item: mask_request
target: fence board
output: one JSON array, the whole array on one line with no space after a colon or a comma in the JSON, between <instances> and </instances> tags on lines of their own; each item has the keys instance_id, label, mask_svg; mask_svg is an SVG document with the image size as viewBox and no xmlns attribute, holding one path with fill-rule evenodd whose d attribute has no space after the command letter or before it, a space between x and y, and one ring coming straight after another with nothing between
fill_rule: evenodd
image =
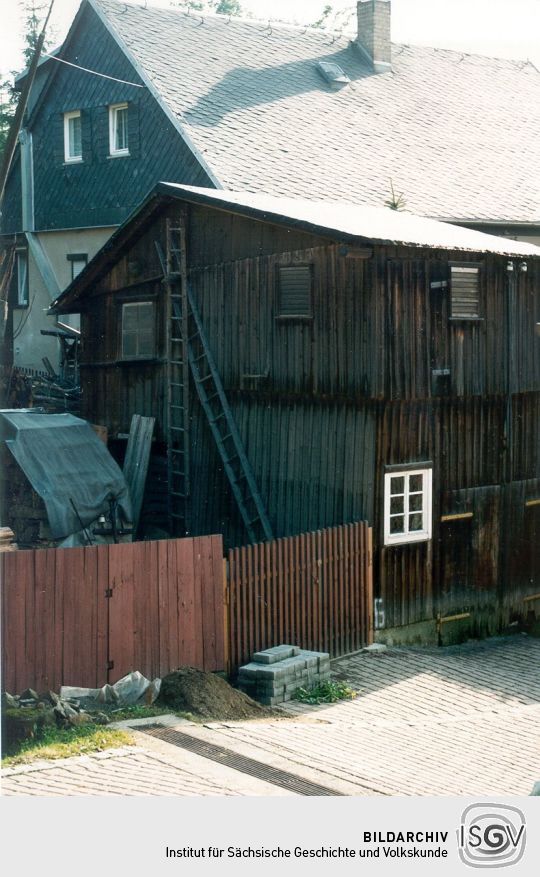
<instances>
[{"instance_id":1,"label":"fence board","mask_svg":"<svg viewBox=\"0 0 540 877\"><path fill-rule=\"evenodd\" d=\"M93 687L116 681L123 675L137 669L150 678L165 674L176 667L187 663L209 671L225 670L223 567L223 549L221 535L155 542L96 546L84 548L5 552L0 554L0 579L2 618L2 669L3 687L17 694L28 686L42 691L59 689L62 684ZM114 662L114 668L108 669L108 661Z\"/></svg>"},{"instance_id":2,"label":"fence board","mask_svg":"<svg viewBox=\"0 0 540 877\"><path fill-rule=\"evenodd\" d=\"M334 657L360 648L372 642L372 571L370 555L371 531L366 522L360 522L253 546L231 549L228 554L229 596L229 644L231 670L250 660L254 651L285 642L316 650L327 651Z\"/></svg>"}]
</instances>

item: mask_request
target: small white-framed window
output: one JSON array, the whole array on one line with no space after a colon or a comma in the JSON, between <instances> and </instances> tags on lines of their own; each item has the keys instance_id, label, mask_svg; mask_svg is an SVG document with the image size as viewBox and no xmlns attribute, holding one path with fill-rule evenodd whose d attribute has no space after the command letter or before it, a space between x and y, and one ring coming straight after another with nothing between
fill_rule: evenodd
<instances>
[{"instance_id":1,"label":"small white-framed window","mask_svg":"<svg viewBox=\"0 0 540 877\"><path fill-rule=\"evenodd\" d=\"M155 318L153 302L130 302L122 305L121 326L121 359L150 358L155 355Z\"/></svg>"},{"instance_id":2,"label":"small white-framed window","mask_svg":"<svg viewBox=\"0 0 540 877\"><path fill-rule=\"evenodd\" d=\"M29 290L28 267L28 258L27 251L20 250L16 252L17 264L17 307L27 307L29 303Z\"/></svg>"},{"instance_id":3,"label":"small white-framed window","mask_svg":"<svg viewBox=\"0 0 540 877\"><path fill-rule=\"evenodd\" d=\"M396 469L385 473L384 494L384 544L388 545L429 540L432 534L432 467L427 467Z\"/></svg>"},{"instance_id":4,"label":"small white-framed window","mask_svg":"<svg viewBox=\"0 0 540 877\"><path fill-rule=\"evenodd\" d=\"M128 134L128 103L123 103L109 106L109 152L111 156L120 156L129 154Z\"/></svg>"},{"instance_id":5,"label":"small white-framed window","mask_svg":"<svg viewBox=\"0 0 540 877\"><path fill-rule=\"evenodd\" d=\"M83 160L82 151L82 129L81 110L75 111L64 113L64 157L66 163L80 162Z\"/></svg>"}]
</instances>

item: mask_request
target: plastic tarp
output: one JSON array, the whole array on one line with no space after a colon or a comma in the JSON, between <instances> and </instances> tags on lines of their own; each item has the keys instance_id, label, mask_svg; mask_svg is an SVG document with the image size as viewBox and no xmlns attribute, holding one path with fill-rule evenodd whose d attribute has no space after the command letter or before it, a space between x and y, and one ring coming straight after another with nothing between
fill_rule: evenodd
<instances>
[{"instance_id":1,"label":"plastic tarp","mask_svg":"<svg viewBox=\"0 0 540 877\"><path fill-rule=\"evenodd\" d=\"M35 413L30 410L0 411L0 435L34 489L43 499L46 507L52 538L62 539L81 530L81 521L85 528L109 511L108 499L112 496L116 499L120 513L126 523L132 519L129 492L121 470L102 442L87 422L70 414L49 414Z\"/></svg>"}]
</instances>

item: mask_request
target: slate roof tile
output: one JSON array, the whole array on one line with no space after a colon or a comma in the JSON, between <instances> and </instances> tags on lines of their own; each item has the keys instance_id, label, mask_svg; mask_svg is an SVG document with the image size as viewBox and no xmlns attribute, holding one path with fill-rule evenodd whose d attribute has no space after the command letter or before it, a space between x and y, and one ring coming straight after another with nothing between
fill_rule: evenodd
<instances>
[{"instance_id":1,"label":"slate roof tile","mask_svg":"<svg viewBox=\"0 0 540 877\"><path fill-rule=\"evenodd\" d=\"M346 200L381 207L390 195L390 178L397 193L402 193L409 210L428 216L481 221L540 222L540 76L533 64L428 48L393 45L392 72L373 75L350 40L313 29L304 30L273 23L270 32L263 23L212 16L188 16L181 11L135 6L113 0L90 0L106 18L114 32L158 90L163 101L177 117L224 189L261 190L279 195ZM339 63L353 82L339 91L332 90L316 70L316 61L325 59Z\"/></svg>"}]
</instances>

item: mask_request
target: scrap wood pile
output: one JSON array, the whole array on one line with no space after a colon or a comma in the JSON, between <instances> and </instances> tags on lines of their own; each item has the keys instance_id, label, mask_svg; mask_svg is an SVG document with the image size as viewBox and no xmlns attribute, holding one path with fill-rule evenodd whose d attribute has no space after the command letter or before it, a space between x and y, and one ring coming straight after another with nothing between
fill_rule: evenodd
<instances>
[{"instance_id":1,"label":"scrap wood pile","mask_svg":"<svg viewBox=\"0 0 540 877\"><path fill-rule=\"evenodd\" d=\"M65 380L51 370L51 372L39 371L32 369L24 369L13 366L3 367L0 376L0 408L27 408L37 406L42 407L47 413L61 413L65 411L72 413L77 413L80 406L80 387L69 380Z\"/></svg>"},{"instance_id":2,"label":"scrap wood pile","mask_svg":"<svg viewBox=\"0 0 540 877\"><path fill-rule=\"evenodd\" d=\"M60 413L65 411L76 414L79 410L80 404L80 387L54 373L50 374L39 372L31 377L32 398L35 403L43 407L49 413Z\"/></svg>"}]
</instances>

